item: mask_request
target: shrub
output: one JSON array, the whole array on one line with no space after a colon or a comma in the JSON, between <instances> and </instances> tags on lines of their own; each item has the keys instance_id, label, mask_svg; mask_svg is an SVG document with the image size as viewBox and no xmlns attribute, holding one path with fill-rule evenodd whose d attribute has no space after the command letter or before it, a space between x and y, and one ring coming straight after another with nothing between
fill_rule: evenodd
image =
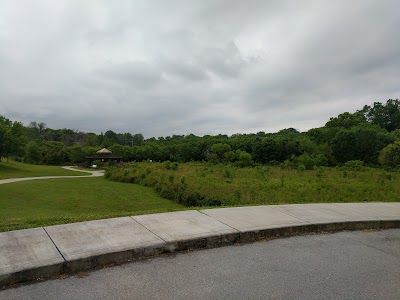
<instances>
[{"instance_id":1,"label":"shrub","mask_svg":"<svg viewBox=\"0 0 400 300\"><path fill-rule=\"evenodd\" d=\"M324 172L324 169L322 167L318 167L314 170L316 170L316 176L318 177L322 177Z\"/></svg>"},{"instance_id":2,"label":"shrub","mask_svg":"<svg viewBox=\"0 0 400 300\"><path fill-rule=\"evenodd\" d=\"M351 170L362 170L363 168L364 162L360 160L351 160L346 162L345 161L344 166L345 168Z\"/></svg>"},{"instance_id":3,"label":"shrub","mask_svg":"<svg viewBox=\"0 0 400 300\"><path fill-rule=\"evenodd\" d=\"M195 193L189 193L185 195L183 204L190 207L193 206L203 206L204 196L197 192L193 192Z\"/></svg>"},{"instance_id":4,"label":"shrub","mask_svg":"<svg viewBox=\"0 0 400 300\"><path fill-rule=\"evenodd\" d=\"M224 169L222 173L223 177L229 179L233 179L233 175L231 171L228 169Z\"/></svg>"},{"instance_id":5,"label":"shrub","mask_svg":"<svg viewBox=\"0 0 400 300\"><path fill-rule=\"evenodd\" d=\"M315 168L315 167L326 166L328 165L328 160L325 156L321 154L315 155L310 156L309 154L305 153L299 156L291 158L292 164L292 166L298 169L300 165L303 165L307 170L311 170Z\"/></svg>"},{"instance_id":6,"label":"shrub","mask_svg":"<svg viewBox=\"0 0 400 300\"><path fill-rule=\"evenodd\" d=\"M252 158L251 154L248 153L244 151L237 151L238 155L238 158L236 162L235 163L236 166L241 167L246 167L253 166L254 164L254 162Z\"/></svg>"},{"instance_id":7,"label":"shrub","mask_svg":"<svg viewBox=\"0 0 400 300\"><path fill-rule=\"evenodd\" d=\"M161 165L166 169L169 170L178 170L178 168L179 164L176 162L172 162L168 160L166 161Z\"/></svg>"},{"instance_id":8,"label":"shrub","mask_svg":"<svg viewBox=\"0 0 400 300\"><path fill-rule=\"evenodd\" d=\"M301 171L305 171L306 169L305 165L304 164L300 164L297 166L297 170Z\"/></svg>"},{"instance_id":9,"label":"shrub","mask_svg":"<svg viewBox=\"0 0 400 300\"><path fill-rule=\"evenodd\" d=\"M389 145L382 149L379 155L379 163L383 166L387 168L394 169L396 169L400 167L400 141L396 141L395 143Z\"/></svg>"},{"instance_id":10,"label":"shrub","mask_svg":"<svg viewBox=\"0 0 400 300\"><path fill-rule=\"evenodd\" d=\"M210 154L208 158L209 161L214 163L223 162L225 161L225 155L226 153L231 151L231 146L225 143L215 143L217 144L213 144L210 149Z\"/></svg>"},{"instance_id":11,"label":"shrub","mask_svg":"<svg viewBox=\"0 0 400 300\"><path fill-rule=\"evenodd\" d=\"M207 199L206 201L205 199L204 205L207 206L220 206L222 205L222 201L218 199ZM201 205L199 206L204 206L202 205Z\"/></svg>"}]
</instances>

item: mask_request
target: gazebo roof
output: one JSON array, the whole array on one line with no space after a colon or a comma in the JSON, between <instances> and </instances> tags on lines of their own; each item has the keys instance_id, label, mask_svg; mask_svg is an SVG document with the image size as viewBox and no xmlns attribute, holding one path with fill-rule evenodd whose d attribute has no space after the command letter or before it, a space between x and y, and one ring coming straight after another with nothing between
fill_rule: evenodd
<instances>
[{"instance_id":1,"label":"gazebo roof","mask_svg":"<svg viewBox=\"0 0 400 300\"><path fill-rule=\"evenodd\" d=\"M109 150L105 148L104 148L100 150L95 153L102 154L109 154L113 153Z\"/></svg>"}]
</instances>

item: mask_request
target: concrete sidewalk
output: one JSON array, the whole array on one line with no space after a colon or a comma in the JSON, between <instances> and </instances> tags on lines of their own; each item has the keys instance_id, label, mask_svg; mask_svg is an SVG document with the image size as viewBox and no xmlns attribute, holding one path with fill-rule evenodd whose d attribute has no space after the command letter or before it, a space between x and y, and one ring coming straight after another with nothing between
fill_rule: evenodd
<instances>
[{"instance_id":1,"label":"concrete sidewalk","mask_svg":"<svg viewBox=\"0 0 400 300\"><path fill-rule=\"evenodd\" d=\"M66 175L64 176L50 176L30 177L14 178L4 179L0 180L0 185L3 184L18 182L22 181L37 180L49 179L68 178L80 178L95 177L99 177L104 176L104 172L103 170L99 170L91 171L77 169L73 167L65 166L66 167L61 167L67 170L75 171L79 172L90 173L90 175L86 175L82 176L78 175L78 176L73 175L71 176Z\"/></svg>"},{"instance_id":2,"label":"concrete sidewalk","mask_svg":"<svg viewBox=\"0 0 400 300\"><path fill-rule=\"evenodd\" d=\"M124 262L171 252L215 247L237 243L250 242L265 239L311 233L353 230L400 228L400 203L358 203L336 204L303 204L207 209L199 211L187 211L108 219L22 230L0 233L0 286L66 273L71 273L94 267Z\"/></svg>"}]
</instances>

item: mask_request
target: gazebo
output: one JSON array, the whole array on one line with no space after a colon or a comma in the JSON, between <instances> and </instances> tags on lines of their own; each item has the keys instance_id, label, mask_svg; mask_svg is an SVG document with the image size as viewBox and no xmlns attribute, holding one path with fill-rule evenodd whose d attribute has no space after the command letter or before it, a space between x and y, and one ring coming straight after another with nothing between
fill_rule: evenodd
<instances>
[{"instance_id":1,"label":"gazebo","mask_svg":"<svg viewBox=\"0 0 400 300\"><path fill-rule=\"evenodd\" d=\"M111 151L105 148L102 149L98 151L94 155L87 157L87 161L89 166L93 164L93 162L97 160L105 163L106 162L110 162L115 163L122 162L122 158L123 157L114 155Z\"/></svg>"}]
</instances>

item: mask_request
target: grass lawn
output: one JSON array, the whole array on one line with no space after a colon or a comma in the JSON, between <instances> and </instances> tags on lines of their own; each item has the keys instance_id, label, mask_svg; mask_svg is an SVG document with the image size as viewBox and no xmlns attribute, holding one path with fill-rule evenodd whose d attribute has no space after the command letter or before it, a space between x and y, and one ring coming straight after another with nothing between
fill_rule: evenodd
<instances>
[{"instance_id":1,"label":"grass lawn","mask_svg":"<svg viewBox=\"0 0 400 300\"><path fill-rule=\"evenodd\" d=\"M5 231L49 225L60 224L113 217L183 210L188 209L172 201L161 198L153 189L137 185L109 181L103 178L72 178L70 179L55 179L28 181L0 185L0 231Z\"/></svg>"},{"instance_id":2,"label":"grass lawn","mask_svg":"<svg viewBox=\"0 0 400 300\"><path fill-rule=\"evenodd\" d=\"M6 160L0 160L0 179L15 178L30 177L53 176L80 176L89 175L88 173L73 171L66 170L58 166L31 165L18 162L12 161L7 162Z\"/></svg>"}]
</instances>

